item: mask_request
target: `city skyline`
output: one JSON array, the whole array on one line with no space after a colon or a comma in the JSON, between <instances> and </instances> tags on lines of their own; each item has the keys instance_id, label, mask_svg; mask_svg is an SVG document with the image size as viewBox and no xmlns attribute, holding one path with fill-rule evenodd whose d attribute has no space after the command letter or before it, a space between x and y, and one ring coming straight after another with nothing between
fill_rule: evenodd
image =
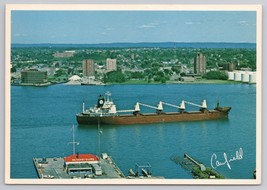
<instances>
[{"instance_id":1,"label":"city skyline","mask_svg":"<svg viewBox=\"0 0 267 190\"><path fill-rule=\"evenodd\" d=\"M33 44L46 43L50 43L55 44L59 43L68 44L87 44L110 43L129 43L152 42L219 42L242 43L256 43L256 11L23 11L13 10L11 13L11 43Z\"/></svg>"}]
</instances>

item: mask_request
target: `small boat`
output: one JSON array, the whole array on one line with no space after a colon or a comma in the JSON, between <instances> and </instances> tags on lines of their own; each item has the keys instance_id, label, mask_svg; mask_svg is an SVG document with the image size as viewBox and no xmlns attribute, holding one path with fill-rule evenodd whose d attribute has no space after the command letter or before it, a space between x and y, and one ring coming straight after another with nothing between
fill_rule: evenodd
<instances>
[{"instance_id":1,"label":"small boat","mask_svg":"<svg viewBox=\"0 0 267 190\"><path fill-rule=\"evenodd\" d=\"M99 95L97 103L93 108L85 109L85 105L83 101L83 112L76 114L76 119L79 124L90 125L94 125L99 123L104 124L122 125L137 124L142 124L161 123L170 122L191 121L214 120L228 118L229 111L231 110L231 107L220 107L218 102L216 107L212 110L208 110L206 100L203 100L201 105L182 100L181 104L179 106L164 102L160 101L157 106L153 106L146 104L138 102L135 104L134 109L126 110L117 110L116 105L111 98L111 94L112 93L108 92L103 95ZM156 110L155 113L140 113L140 106L148 107ZM178 112L163 112L163 105L173 107L178 109ZM186 111L186 103L195 106L200 108L195 111Z\"/></svg>"}]
</instances>

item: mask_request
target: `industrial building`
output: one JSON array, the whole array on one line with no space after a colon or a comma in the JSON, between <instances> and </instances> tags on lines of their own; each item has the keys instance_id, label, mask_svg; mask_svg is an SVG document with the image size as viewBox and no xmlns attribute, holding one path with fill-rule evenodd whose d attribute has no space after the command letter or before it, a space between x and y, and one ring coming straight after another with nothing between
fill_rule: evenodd
<instances>
[{"instance_id":1,"label":"industrial building","mask_svg":"<svg viewBox=\"0 0 267 190\"><path fill-rule=\"evenodd\" d=\"M76 51L65 51L63 52L55 52L53 55L54 57L59 58L69 58L74 56L75 52Z\"/></svg>"},{"instance_id":2,"label":"industrial building","mask_svg":"<svg viewBox=\"0 0 267 190\"><path fill-rule=\"evenodd\" d=\"M236 64L234 63L230 63L226 64L223 64L223 69L229 71L234 71L236 68Z\"/></svg>"},{"instance_id":3,"label":"industrial building","mask_svg":"<svg viewBox=\"0 0 267 190\"><path fill-rule=\"evenodd\" d=\"M45 71L39 71L36 69L32 69L30 70L26 70L21 72L21 83L24 84L28 84L30 85L47 83L47 72Z\"/></svg>"}]
</instances>

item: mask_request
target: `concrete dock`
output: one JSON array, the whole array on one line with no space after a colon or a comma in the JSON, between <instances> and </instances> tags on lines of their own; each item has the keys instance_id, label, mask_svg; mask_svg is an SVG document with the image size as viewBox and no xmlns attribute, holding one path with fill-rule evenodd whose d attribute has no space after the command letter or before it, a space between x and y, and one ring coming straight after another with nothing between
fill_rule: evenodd
<instances>
[{"instance_id":1,"label":"concrete dock","mask_svg":"<svg viewBox=\"0 0 267 190\"><path fill-rule=\"evenodd\" d=\"M64 159L62 158L34 158L33 161L39 178L43 179L51 179L55 178L60 179L67 179L72 177L68 175L65 168L64 167Z\"/></svg>"},{"instance_id":2,"label":"concrete dock","mask_svg":"<svg viewBox=\"0 0 267 190\"><path fill-rule=\"evenodd\" d=\"M99 165L101 169L101 173L97 173L94 169L93 165L88 164L78 165L76 164L73 171L79 168L79 172L69 172L69 168L67 168L65 162L64 158L33 158L33 162L37 172L39 178L44 179L72 179L79 178L77 179L86 178L104 179L119 178L125 178L125 176L112 159L111 157L107 156L105 159L101 158L100 159ZM74 167L72 166L67 166L70 167ZM81 168L78 167L83 167Z\"/></svg>"},{"instance_id":3,"label":"concrete dock","mask_svg":"<svg viewBox=\"0 0 267 190\"><path fill-rule=\"evenodd\" d=\"M54 158L33 158L33 162L39 178L42 179L84 179L88 178L95 179L154 179L164 179L164 176L152 176L151 171L150 173L151 166L140 166L136 164L136 169L134 173L133 171L127 176L125 176L118 166L117 166L112 158L106 154L103 154L106 156L102 156L97 164L93 163L92 164L84 163L66 164L66 158L60 158L62 157Z\"/></svg>"}]
</instances>

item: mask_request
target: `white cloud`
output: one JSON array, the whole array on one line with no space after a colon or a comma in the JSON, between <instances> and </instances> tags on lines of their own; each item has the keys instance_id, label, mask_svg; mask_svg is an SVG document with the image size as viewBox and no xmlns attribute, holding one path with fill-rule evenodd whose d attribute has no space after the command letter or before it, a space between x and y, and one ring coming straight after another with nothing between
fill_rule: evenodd
<instances>
[{"instance_id":1,"label":"white cloud","mask_svg":"<svg viewBox=\"0 0 267 190\"><path fill-rule=\"evenodd\" d=\"M188 21L184 23L187 25L194 25L196 24L199 25L203 23L199 21L194 22L192 21Z\"/></svg>"},{"instance_id":2,"label":"white cloud","mask_svg":"<svg viewBox=\"0 0 267 190\"><path fill-rule=\"evenodd\" d=\"M27 37L29 35L25 34L22 34L18 33L13 35L16 37Z\"/></svg>"},{"instance_id":3,"label":"white cloud","mask_svg":"<svg viewBox=\"0 0 267 190\"><path fill-rule=\"evenodd\" d=\"M186 25L193 25L195 23L191 22L185 22Z\"/></svg>"},{"instance_id":4,"label":"white cloud","mask_svg":"<svg viewBox=\"0 0 267 190\"><path fill-rule=\"evenodd\" d=\"M158 26L160 24L158 23L147 23L149 24L144 24L139 26L139 28L154 28Z\"/></svg>"},{"instance_id":5,"label":"white cloud","mask_svg":"<svg viewBox=\"0 0 267 190\"><path fill-rule=\"evenodd\" d=\"M243 21L238 21L238 24L245 26L249 25L248 21L242 20Z\"/></svg>"}]
</instances>

